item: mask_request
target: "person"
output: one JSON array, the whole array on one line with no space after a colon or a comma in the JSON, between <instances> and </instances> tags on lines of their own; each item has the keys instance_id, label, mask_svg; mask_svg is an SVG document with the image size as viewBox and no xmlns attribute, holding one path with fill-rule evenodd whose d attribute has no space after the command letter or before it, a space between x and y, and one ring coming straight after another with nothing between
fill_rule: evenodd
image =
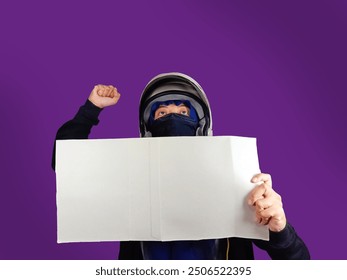
<instances>
[{"instance_id":1,"label":"person","mask_svg":"<svg viewBox=\"0 0 347 280\"><path fill-rule=\"evenodd\" d=\"M269 228L269 241L230 237L231 238L191 241L172 241L168 242L150 241L143 242L137 241L120 241L119 259L254 259L253 244L266 251L272 259L311 259L308 249L303 241L298 235L291 224L287 221L280 195L273 188L270 174L260 173L250 178L251 182L257 184L248 196L248 204L255 209L255 221ZM193 136L212 136L212 115L207 97L200 85L192 78L185 74L173 72L161 74L155 77L148 83L143 91L140 99L139 114L140 137L148 137ZM98 116L103 109L117 104L120 98L120 94L115 86L97 85L92 90L85 104L81 106L74 118L60 127L56 135L56 139L87 139L93 126L99 123ZM51 166L55 169L55 144Z\"/></svg>"}]
</instances>

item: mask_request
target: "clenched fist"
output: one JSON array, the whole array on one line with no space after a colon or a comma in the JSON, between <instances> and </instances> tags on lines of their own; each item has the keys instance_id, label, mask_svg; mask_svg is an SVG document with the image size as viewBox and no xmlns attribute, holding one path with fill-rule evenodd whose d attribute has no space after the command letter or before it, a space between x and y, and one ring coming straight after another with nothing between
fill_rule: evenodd
<instances>
[{"instance_id":1,"label":"clenched fist","mask_svg":"<svg viewBox=\"0 0 347 280\"><path fill-rule=\"evenodd\" d=\"M120 94L117 89L111 85L108 86L104 85L96 85L93 89L88 99L95 105L100 108L103 108L109 106L115 105L118 101L120 97Z\"/></svg>"}]
</instances>

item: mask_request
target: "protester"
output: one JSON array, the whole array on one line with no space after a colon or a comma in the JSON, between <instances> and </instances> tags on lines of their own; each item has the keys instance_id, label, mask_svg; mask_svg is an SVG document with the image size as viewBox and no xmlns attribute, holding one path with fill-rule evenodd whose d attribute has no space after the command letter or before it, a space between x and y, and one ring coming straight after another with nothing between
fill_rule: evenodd
<instances>
[{"instance_id":1,"label":"protester","mask_svg":"<svg viewBox=\"0 0 347 280\"><path fill-rule=\"evenodd\" d=\"M269 228L270 241L257 240L232 237L228 238L192 241L172 241L168 242L152 241L120 241L120 248L119 259L254 259L252 243L266 251L272 259L309 259L310 255L306 245L287 221L280 195L276 193L272 187L271 175L262 173L254 176L249 180L256 185L247 198L249 205L255 208L255 221ZM177 73L165 73L155 77L148 83L143 92L140 100L139 117L140 133L141 137L199 136L212 136L212 115L208 100L201 86L193 79L185 74ZM87 101L79 110L74 118L63 125L57 132L56 139L87 139L93 126L99 123L98 116L103 109L117 104L120 98L120 94L116 88L110 85L97 85L92 90ZM54 148L52 163L52 167L55 168L55 150Z\"/></svg>"}]
</instances>

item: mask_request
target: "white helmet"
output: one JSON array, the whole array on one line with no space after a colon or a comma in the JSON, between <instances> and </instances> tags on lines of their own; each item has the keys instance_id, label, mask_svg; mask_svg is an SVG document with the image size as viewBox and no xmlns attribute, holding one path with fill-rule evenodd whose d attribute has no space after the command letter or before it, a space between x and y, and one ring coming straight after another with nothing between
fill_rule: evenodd
<instances>
[{"instance_id":1,"label":"white helmet","mask_svg":"<svg viewBox=\"0 0 347 280\"><path fill-rule=\"evenodd\" d=\"M148 121L150 116L152 105L156 102L174 100L189 100L196 111L199 119L199 124L196 133L197 136L212 136L212 117L209 103L205 93L199 84L192 78L184 74L176 72L172 72L170 73L164 73L156 76L147 84L142 93L140 100L139 116L140 132L140 137L152 137L151 133L148 129Z\"/></svg>"}]
</instances>

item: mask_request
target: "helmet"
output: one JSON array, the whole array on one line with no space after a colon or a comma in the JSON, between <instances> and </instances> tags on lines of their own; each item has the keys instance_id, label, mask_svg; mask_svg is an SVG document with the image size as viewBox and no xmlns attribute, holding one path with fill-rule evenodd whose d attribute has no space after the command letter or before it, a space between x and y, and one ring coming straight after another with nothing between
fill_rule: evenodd
<instances>
[{"instance_id":1,"label":"helmet","mask_svg":"<svg viewBox=\"0 0 347 280\"><path fill-rule=\"evenodd\" d=\"M195 109L197 113L199 121L199 125L196 132L196 136L212 136L212 117L209 102L201 86L192 78L184 74L176 72L172 72L170 73L164 73L156 76L147 84L142 93L140 100L139 114L140 136L143 137L152 137L151 133L148 129L148 122L151 111L151 108L154 103L158 101L181 100L189 100L192 105Z\"/></svg>"}]
</instances>

